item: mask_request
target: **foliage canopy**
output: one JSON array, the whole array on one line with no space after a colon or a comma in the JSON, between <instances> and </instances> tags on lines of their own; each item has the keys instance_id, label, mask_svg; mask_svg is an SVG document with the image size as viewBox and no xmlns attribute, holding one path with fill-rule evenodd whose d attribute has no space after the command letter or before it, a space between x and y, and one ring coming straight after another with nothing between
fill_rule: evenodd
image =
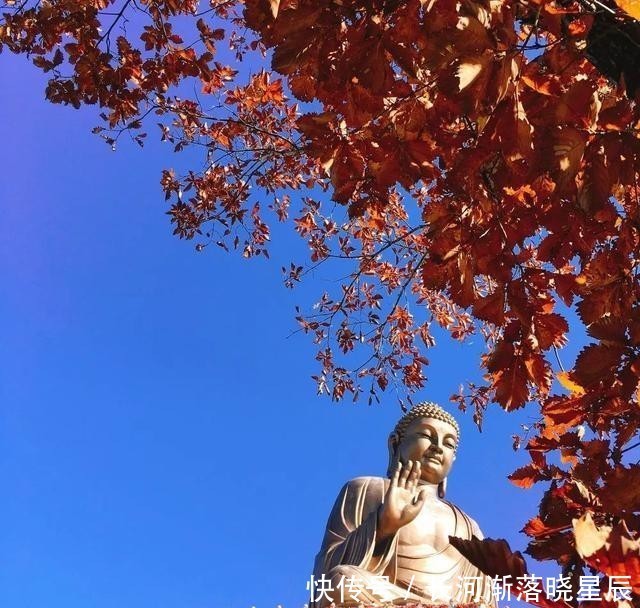
<instances>
[{"instance_id":1,"label":"foliage canopy","mask_svg":"<svg viewBox=\"0 0 640 608\"><path fill-rule=\"evenodd\" d=\"M176 235L197 241L198 250L212 244L240 250L247 257L267 254L271 220L290 221L309 246L312 265L343 258L350 274L337 294L323 293L312 314L297 319L318 345L317 389L337 399L367 391L372 400L392 382L414 391L424 386L425 351L435 345L434 324L461 341L478 331L486 340L484 385L471 384L452 398L463 408L470 407L479 426L486 406L494 400L509 412L534 400L541 415L525 445L532 462L510 475L524 489L539 481L548 484L538 515L525 525L532 557L556 560L570 576L578 577L587 568L602 574L629 575L637 603L640 593L640 466L631 458L640 425L640 287L639 112L640 7L632 0L440 0L213 0L204 8L195 0L5 0L0 25L0 48L26 55L50 77L45 96L54 103L100 105L104 124L94 130L112 146L126 132L142 145L149 123L177 150L202 150L204 165L179 176L167 168L160 180ZM566 394L551 394L556 350L567 343L569 328L565 310L573 305L591 341L569 370L555 370ZM294 264L283 270L288 287L301 280L307 270ZM248 57L266 67L249 75L242 61ZM356 353L365 361L355 369L347 364ZM292 199L300 206L289 219Z\"/></svg>"}]
</instances>

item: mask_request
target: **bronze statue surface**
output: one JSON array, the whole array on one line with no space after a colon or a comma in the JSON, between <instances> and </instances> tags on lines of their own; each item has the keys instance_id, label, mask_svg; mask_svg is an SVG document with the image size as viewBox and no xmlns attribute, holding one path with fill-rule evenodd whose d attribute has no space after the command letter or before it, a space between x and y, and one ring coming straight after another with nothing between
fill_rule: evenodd
<instances>
[{"instance_id":1,"label":"bronze statue surface","mask_svg":"<svg viewBox=\"0 0 640 608\"><path fill-rule=\"evenodd\" d=\"M452 416L435 404L426 402L414 407L399 421L389 438L389 468L386 477L359 477L348 482L342 489L330 514L321 548L316 558L314 570L315 603L318 608L323 608L333 601L337 604L368 605L390 602L420 602L430 604L463 604L476 602L494 606L491 596L491 581L461 555L449 542L449 535L467 539L483 537L478 525L458 507L445 499L446 480L455 459L460 434L458 426Z\"/></svg>"}]
</instances>

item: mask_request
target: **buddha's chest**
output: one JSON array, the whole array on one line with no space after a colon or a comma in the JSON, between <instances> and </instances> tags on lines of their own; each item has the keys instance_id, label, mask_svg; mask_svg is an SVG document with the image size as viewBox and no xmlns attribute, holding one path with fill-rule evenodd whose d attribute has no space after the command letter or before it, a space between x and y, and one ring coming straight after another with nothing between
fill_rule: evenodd
<instances>
[{"instance_id":1,"label":"buddha's chest","mask_svg":"<svg viewBox=\"0 0 640 608\"><path fill-rule=\"evenodd\" d=\"M399 539L400 545L428 550L440 551L449 545L449 535L455 535L456 525L456 517L454 511L448 504L438 501L425 503L420 513L413 521L402 528L399 533Z\"/></svg>"}]
</instances>

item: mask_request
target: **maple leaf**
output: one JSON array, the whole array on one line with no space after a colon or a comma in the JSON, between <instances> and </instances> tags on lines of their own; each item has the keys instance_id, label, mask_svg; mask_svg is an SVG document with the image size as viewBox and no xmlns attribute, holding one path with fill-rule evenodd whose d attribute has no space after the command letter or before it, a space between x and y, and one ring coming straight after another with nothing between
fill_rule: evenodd
<instances>
[{"instance_id":1,"label":"maple leaf","mask_svg":"<svg viewBox=\"0 0 640 608\"><path fill-rule=\"evenodd\" d=\"M528 521L522 530L526 535L537 538L542 538L552 536L567 530L568 526L564 525L553 527L544 523L540 517L535 517Z\"/></svg>"},{"instance_id":2,"label":"maple leaf","mask_svg":"<svg viewBox=\"0 0 640 608\"><path fill-rule=\"evenodd\" d=\"M624 348L616 345L592 344L583 349L577 357L573 375L578 383L585 388L589 387L600 382L607 382L614 368L620 364L621 357L624 352Z\"/></svg>"},{"instance_id":3,"label":"maple leaf","mask_svg":"<svg viewBox=\"0 0 640 608\"><path fill-rule=\"evenodd\" d=\"M551 368L547 360L540 353L534 353L525 358L525 365L530 382L537 387L541 395L546 395L550 388L552 380L552 375Z\"/></svg>"},{"instance_id":4,"label":"maple leaf","mask_svg":"<svg viewBox=\"0 0 640 608\"><path fill-rule=\"evenodd\" d=\"M507 412L524 406L529 397L529 391L527 385L529 374L525 365L521 359L516 359L512 364L501 370L494 375L493 385L496 391L496 399Z\"/></svg>"},{"instance_id":5,"label":"maple leaf","mask_svg":"<svg viewBox=\"0 0 640 608\"><path fill-rule=\"evenodd\" d=\"M584 421L587 414L587 404L581 395L566 397L552 397L546 400L542 407L542 411L545 421L545 427L543 432L545 437L551 437L562 434Z\"/></svg>"},{"instance_id":6,"label":"maple leaf","mask_svg":"<svg viewBox=\"0 0 640 608\"><path fill-rule=\"evenodd\" d=\"M538 516L528 521L522 531L531 536L539 536L546 535L549 529L542 521Z\"/></svg>"},{"instance_id":7,"label":"maple leaf","mask_svg":"<svg viewBox=\"0 0 640 608\"><path fill-rule=\"evenodd\" d=\"M503 325L505 318L505 295L504 290L497 288L492 294L476 299L473 305L473 314L480 319L488 321L498 325Z\"/></svg>"},{"instance_id":8,"label":"maple leaf","mask_svg":"<svg viewBox=\"0 0 640 608\"><path fill-rule=\"evenodd\" d=\"M461 91L467 87L478 78L482 71L486 69L487 65L487 58L483 61L479 60L463 62L459 64L456 70L456 74L459 81L458 88Z\"/></svg>"},{"instance_id":9,"label":"maple leaf","mask_svg":"<svg viewBox=\"0 0 640 608\"><path fill-rule=\"evenodd\" d=\"M556 166L552 166L558 188L562 191L568 191L571 187L575 185L573 181L580 168L584 154L585 146L585 136L578 130L572 127L563 127L558 129L553 140L552 147L552 151Z\"/></svg>"},{"instance_id":10,"label":"maple leaf","mask_svg":"<svg viewBox=\"0 0 640 608\"><path fill-rule=\"evenodd\" d=\"M538 467L532 464L521 467L512 473L507 477L517 486L526 489L531 488L535 483L543 478Z\"/></svg>"},{"instance_id":11,"label":"maple leaf","mask_svg":"<svg viewBox=\"0 0 640 608\"><path fill-rule=\"evenodd\" d=\"M628 291L622 283L618 283L616 278L611 278L610 283L601 288L594 287L590 293L584 295L583 299L577 304L577 311L582 321L587 325L599 321L604 317L608 315L620 318L624 312L630 309L631 301L629 297Z\"/></svg>"},{"instance_id":12,"label":"maple leaf","mask_svg":"<svg viewBox=\"0 0 640 608\"><path fill-rule=\"evenodd\" d=\"M606 473L603 480L604 484L599 493L603 506L612 513L618 513L622 511L626 511L631 512L640 511L640 465L635 464L628 467L622 465L618 465L612 470Z\"/></svg>"},{"instance_id":13,"label":"maple leaf","mask_svg":"<svg viewBox=\"0 0 640 608\"><path fill-rule=\"evenodd\" d=\"M585 389L580 385L571 379L571 375L570 372L563 371L557 373L556 377L562 386L566 389L573 395L580 396L585 394Z\"/></svg>"},{"instance_id":14,"label":"maple leaf","mask_svg":"<svg viewBox=\"0 0 640 608\"><path fill-rule=\"evenodd\" d=\"M640 0L616 0L616 4L624 11L629 15L634 18L640 21Z\"/></svg>"},{"instance_id":15,"label":"maple leaf","mask_svg":"<svg viewBox=\"0 0 640 608\"><path fill-rule=\"evenodd\" d=\"M560 315L555 313L536 315L534 318L534 329L540 349L547 350L553 346L560 347L566 345L566 334L569 330L568 322Z\"/></svg>"},{"instance_id":16,"label":"maple leaf","mask_svg":"<svg viewBox=\"0 0 640 608\"><path fill-rule=\"evenodd\" d=\"M588 510L584 515L573 521L576 548L580 556L592 567L608 576L624 576L629 577L629 583L635 593L640 594L640 541L632 539L628 531L622 523L614 527L608 526L598 526L594 523L592 515Z\"/></svg>"},{"instance_id":17,"label":"maple leaf","mask_svg":"<svg viewBox=\"0 0 640 608\"><path fill-rule=\"evenodd\" d=\"M525 552L535 559L541 561L548 560L552 560L563 566L568 566L577 559L576 553L572 541L571 534L567 532L534 538L530 541Z\"/></svg>"},{"instance_id":18,"label":"maple leaf","mask_svg":"<svg viewBox=\"0 0 640 608\"><path fill-rule=\"evenodd\" d=\"M626 335L627 324L624 319L613 318L609 317L602 317L590 324L587 331L590 336L602 341L604 343L611 343L619 345L623 345L626 340Z\"/></svg>"},{"instance_id":19,"label":"maple leaf","mask_svg":"<svg viewBox=\"0 0 640 608\"><path fill-rule=\"evenodd\" d=\"M546 96L560 97L562 91L562 85L560 77L556 74L542 72L537 62L529 62L524 72L521 77L523 83L535 91Z\"/></svg>"},{"instance_id":20,"label":"maple leaf","mask_svg":"<svg viewBox=\"0 0 640 608\"><path fill-rule=\"evenodd\" d=\"M558 101L556 109L556 116L560 124L569 124L590 129L597 123L600 106L599 98L596 92L597 88L596 84L587 80L579 80L571 85L562 95ZM564 141L567 146L570 141L575 141L577 146L578 139L575 133L564 131Z\"/></svg>"},{"instance_id":21,"label":"maple leaf","mask_svg":"<svg viewBox=\"0 0 640 608\"><path fill-rule=\"evenodd\" d=\"M513 98L508 98L501 102L494 112L482 131L482 141L489 139L494 146L499 145L504 152L506 158L511 165L532 157L534 146L533 139L534 129L522 104L518 97L514 96Z\"/></svg>"}]
</instances>

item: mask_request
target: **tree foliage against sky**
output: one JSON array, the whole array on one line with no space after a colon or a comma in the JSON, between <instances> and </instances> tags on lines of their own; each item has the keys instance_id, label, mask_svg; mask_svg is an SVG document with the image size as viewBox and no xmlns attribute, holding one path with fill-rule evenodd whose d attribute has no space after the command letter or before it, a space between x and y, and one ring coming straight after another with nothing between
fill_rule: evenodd
<instances>
[{"instance_id":1,"label":"tree foliage against sky","mask_svg":"<svg viewBox=\"0 0 640 608\"><path fill-rule=\"evenodd\" d=\"M510 477L518 486L547 483L539 514L525 525L532 557L555 560L574 578L587 571L630 576L636 600L640 597L640 467L634 457L640 423L640 218L639 3L592 0L369 0L213 0L206 7L193 0L5 0L0 23L0 49L28 55L50 77L45 94L50 101L75 106L98 104L104 123L94 130L113 147L125 133L142 145L148 131L201 159L183 176L164 169L161 182L176 235L197 241L198 250L211 245L240 250L247 257L268 254L269 222L288 221L309 244L310 265L284 268L285 284L293 287L313 266L340 259L347 277L336 293L324 292L312 312L297 319L318 345L318 390L340 400L344 395L377 399L390 383L415 391L425 386L426 351L435 345L435 325L461 340L478 333L486 340L483 384L470 384L453 397L462 408L471 408L478 426L490 401L510 412L532 401L540 405L540 418L525 443L532 461ZM560 366L556 351L567 343L571 307L591 340L567 371ZM551 393L554 375L565 394Z\"/></svg>"}]
</instances>

